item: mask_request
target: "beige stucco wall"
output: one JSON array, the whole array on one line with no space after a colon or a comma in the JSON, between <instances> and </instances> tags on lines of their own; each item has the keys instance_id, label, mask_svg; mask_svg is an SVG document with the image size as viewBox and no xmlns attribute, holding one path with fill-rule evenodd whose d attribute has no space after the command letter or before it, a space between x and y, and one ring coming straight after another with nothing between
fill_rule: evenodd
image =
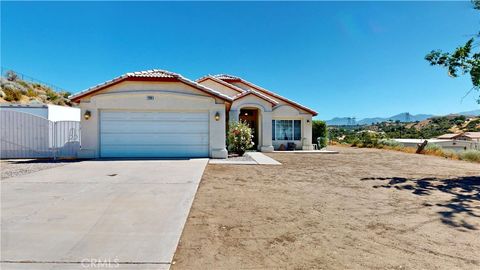
<instances>
[{"instance_id":1,"label":"beige stucco wall","mask_svg":"<svg viewBox=\"0 0 480 270\"><path fill-rule=\"evenodd\" d=\"M286 105L279 105L273 109L273 113L272 120L301 120L301 140L286 141L282 140L275 140L271 142L276 150L283 143L286 147L288 142L295 142L297 149L312 150L312 115L307 113L300 111L294 107L284 104Z\"/></svg>"},{"instance_id":2,"label":"beige stucco wall","mask_svg":"<svg viewBox=\"0 0 480 270\"><path fill-rule=\"evenodd\" d=\"M278 105L276 106L287 105L291 106L290 104L284 101L266 93L259 91L260 92L269 97L273 99L278 102ZM238 87L244 89L250 90L253 89L249 86L241 82L235 82L231 84L233 84ZM311 114L310 113L299 108L295 108L298 110L302 113L309 114ZM291 98L294 100L294 97ZM292 94L293 96L293 91ZM253 90L255 90L254 88Z\"/></svg>"},{"instance_id":3,"label":"beige stucco wall","mask_svg":"<svg viewBox=\"0 0 480 270\"><path fill-rule=\"evenodd\" d=\"M199 90L189 85L179 82L160 82L138 81L124 81L114 85L100 91L94 93L93 96L97 96L109 92L109 93L114 92L149 91L158 91L189 94L197 96L201 96L212 97L206 93ZM88 100L90 97L85 97L81 100Z\"/></svg>"},{"instance_id":4,"label":"beige stucco wall","mask_svg":"<svg viewBox=\"0 0 480 270\"><path fill-rule=\"evenodd\" d=\"M267 152L273 151L272 140L271 128L272 114L272 104L256 96L250 94L250 95L244 97L233 102L230 110L229 117L230 121L239 121L239 116L240 110L246 108L255 108L259 110L259 134L260 138L258 139L259 144L256 149Z\"/></svg>"},{"instance_id":5,"label":"beige stucco wall","mask_svg":"<svg viewBox=\"0 0 480 270\"><path fill-rule=\"evenodd\" d=\"M81 124L82 147L79 156L85 158L98 158L100 153L99 132L100 125L99 121L100 111L105 110L156 111L209 112L210 116L209 131L210 157L217 158L225 158L227 155L225 141L225 104L221 101L185 84L172 82L124 82L102 91L95 95L82 99L80 103L81 113L82 117ZM91 111L91 119L85 120L83 116L86 110ZM215 121L214 116L218 112L220 115L221 120ZM154 100L147 100L147 96L154 96Z\"/></svg>"},{"instance_id":6,"label":"beige stucco wall","mask_svg":"<svg viewBox=\"0 0 480 270\"><path fill-rule=\"evenodd\" d=\"M276 150L283 143L286 147L287 142L294 142L298 149L303 149L308 150L312 149L312 114L304 110L294 107L288 103L279 99L275 97L262 92L264 94L277 101L279 103L272 109L271 117L269 122L263 121L263 130L265 131L268 129L271 146L272 144ZM272 118L274 120L301 120L302 132L302 139L293 141L276 141L271 139L272 124L271 122ZM252 89L249 86L241 82L235 82L234 85L243 89ZM267 132L264 132L265 136L266 136ZM262 100L257 98L255 99Z\"/></svg>"}]
</instances>

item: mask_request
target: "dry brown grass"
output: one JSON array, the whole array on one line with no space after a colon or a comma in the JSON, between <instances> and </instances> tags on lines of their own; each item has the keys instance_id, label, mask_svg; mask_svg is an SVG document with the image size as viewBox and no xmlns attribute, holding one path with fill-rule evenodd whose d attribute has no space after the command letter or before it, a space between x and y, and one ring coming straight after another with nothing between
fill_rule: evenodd
<instances>
[{"instance_id":1,"label":"dry brown grass","mask_svg":"<svg viewBox=\"0 0 480 270\"><path fill-rule=\"evenodd\" d=\"M453 151L446 150L440 149L426 149L420 154L424 155L440 157L453 160L463 160L459 154ZM413 147L391 146L380 145L377 149L381 149L400 152L412 154L416 154L417 149ZM337 143L332 145L339 147L351 147L353 146L346 144L339 144ZM472 160L468 160L466 161L476 162L480 162L480 161ZM354 148L359 148L357 147L352 147Z\"/></svg>"}]
</instances>

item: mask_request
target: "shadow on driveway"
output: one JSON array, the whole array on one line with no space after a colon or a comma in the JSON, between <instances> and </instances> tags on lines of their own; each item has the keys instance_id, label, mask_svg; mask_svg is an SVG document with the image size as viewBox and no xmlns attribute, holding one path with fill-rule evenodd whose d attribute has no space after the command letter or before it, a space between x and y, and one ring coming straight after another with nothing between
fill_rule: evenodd
<instances>
[{"instance_id":1,"label":"shadow on driveway","mask_svg":"<svg viewBox=\"0 0 480 270\"><path fill-rule=\"evenodd\" d=\"M52 159L8 159L6 160L2 160L2 163L13 164L36 164L55 163L73 163L83 161L85 160L80 159L56 159L58 160Z\"/></svg>"}]
</instances>

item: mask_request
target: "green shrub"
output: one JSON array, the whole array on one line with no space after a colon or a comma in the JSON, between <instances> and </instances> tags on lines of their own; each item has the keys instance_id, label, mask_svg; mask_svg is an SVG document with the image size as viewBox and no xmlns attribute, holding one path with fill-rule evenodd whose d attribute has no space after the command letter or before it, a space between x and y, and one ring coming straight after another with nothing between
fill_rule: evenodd
<instances>
[{"instance_id":1,"label":"green shrub","mask_svg":"<svg viewBox=\"0 0 480 270\"><path fill-rule=\"evenodd\" d=\"M249 149L255 145L252 140L253 136L252 130L246 122L239 121L241 122L230 122L229 125L228 135L227 136L228 150L237 154L242 155Z\"/></svg>"},{"instance_id":2,"label":"green shrub","mask_svg":"<svg viewBox=\"0 0 480 270\"><path fill-rule=\"evenodd\" d=\"M47 89L46 91L46 95L48 100L54 101L60 98L60 96L54 91L50 89Z\"/></svg>"},{"instance_id":3,"label":"green shrub","mask_svg":"<svg viewBox=\"0 0 480 270\"><path fill-rule=\"evenodd\" d=\"M327 146L328 142L328 136L329 136L327 127L326 122L319 120L312 120L312 138L317 142L319 149L325 148Z\"/></svg>"},{"instance_id":4,"label":"green shrub","mask_svg":"<svg viewBox=\"0 0 480 270\"><path fill-rule=\"evenodd\" d=\"M37 97L38 95L38 93L34 90L30 88L28 90L27 88L26 95L29 97Z\"/></svg>"},{"instance_id":5,"label":"green shrub","mask_svg":"<svg viewBox=\"0 0 480 270\"><path fill-rule=\"evenodd\" d=\"M397 147L399 148L402 147L404 146L400 143L394 140L388 139L381 139L383 140L379 140L379 142L378 142L380 146Z\"/></svg>"},{"instance_id":6,"label":"green shrub","mask_svg":"<svg viewBox=\"0 0 480 270\"><path fill-rule=\"evenodd\" d=\"M378 134L366 131L358 134L359 135L358 140L359 138L360 142L357 146L358 147L375 148L379 146L379 143Z\"/></svg>"},{"instance_id":7,"label":"green shrub","mask_svg":"<svg viewBox=\"0 0 480 270\"><path fill-rule=\"evenodd\" d=\"M473 150L467 150L460 153L459 156L461 160L471 161L476 162L480 162L480 150L475 150L471 149Z\"/></svg>"},{"instance_id":8,"label":"green shrub","mask_svg":"<svg viewBox=\"0 0 480 270\"><path fill-rule=\"evenodd\" d=\"M63 97L63 98L68 99L71 94L70 92L66 91L62 91L58 93Z\"/></svg>"},{"instance_id":9,"label":"green shrub","mask_svg":"<svg viewBox=\"0 0 480 270\"><path fill-rule=\"evenodd\" d=\"M356 138L353 138L350 142L352 147L356 147L360 145L361 143L360 139Z\"/></svg>"},{"instance_id":10,"label":"green shrub","mask_svg":"<svg viewBox=\"0 0 480 270\"><path fill-rule=\"evenodd\" d=\"M315 138L322 137L328 137L328 131L327 126L325 121L317 120L312 120L312 138L317 139Z\"/></svg>"},{"instance_id":11,"label":"green shrub","mask_svg":"<svg viewBox=\"0 0 480 270\"><path fill-rule=\"evenodd\" d=\"M442 151L443 149L442 147L436 144L430 143L429 142L425 148L426 151Z\"/></svg>"},{"instance_id":12,"label":"green shrub","mask_svg":"<svg viewBox=\"0 0 480 270\"><path fill-rule=\"evenodd\" d=\"M26 82L21 80L17 80L16 83L28 89L29 87L30 89L30 87L29 83Z\"/></svg>"},{"instance_id":13,"label":"green shrub","mask_svg":"<svg viewBox=\"0 0 480 270\"><path fill-rule=\"evenodd\" d=\"M326 137L319 137L317 138L317 142L319 149L321 149L325 148L328 144L328 138Z\"/></svg>"},{"instance_id":14,"label":"green shrub","mask_svg":"<svg viewBox=\"0 0 480 270\"><path fill-rule=\"evenodd\" d=\"M21 91L16 90L12 89L3 89L5 95L4 99L7 101L19 101L21 99L22 95Z\"/></svg>"},{"instance_id":15,"label":"green shrub","mask_svg":"<svg viewBox=\"0 0 480 270\"><path fill-rule=\"evenodd\" d=\"M465 128L466 128L466 131L471 131L473 132L478 131L480 130L476 127L479 125L480 125L480 119L475 119L477 120L473 120L468 123Z\"/></svg>"}]
</instances>

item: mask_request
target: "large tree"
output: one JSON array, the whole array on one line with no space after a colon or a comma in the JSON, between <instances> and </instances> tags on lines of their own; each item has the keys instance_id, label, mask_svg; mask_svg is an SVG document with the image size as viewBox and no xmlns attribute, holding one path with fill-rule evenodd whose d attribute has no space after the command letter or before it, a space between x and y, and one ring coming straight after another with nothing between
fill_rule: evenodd
<instances>
[{"instance_id":1,"label":"large tree","mask_svg":"<svg viewBox=\"0 0 480 270\"><path fill-rule=\"evenodd\" d=\"M472 91L480 92L480 53L478 49L480 45L477 41L480 37L480 32L474 36L476 37L471 38L463 45L457 48L452 52L444 52L440 50L434 50L425 56L425 59L433 66L441 66L447 68L449 76L454 77L461 75L469 74L472 82L472 88L466 93L468 94ZM475 9L480 10L480 0L471 0ZM476 100L480 105L480 93Z\"/></svg>"}]
</instances>

